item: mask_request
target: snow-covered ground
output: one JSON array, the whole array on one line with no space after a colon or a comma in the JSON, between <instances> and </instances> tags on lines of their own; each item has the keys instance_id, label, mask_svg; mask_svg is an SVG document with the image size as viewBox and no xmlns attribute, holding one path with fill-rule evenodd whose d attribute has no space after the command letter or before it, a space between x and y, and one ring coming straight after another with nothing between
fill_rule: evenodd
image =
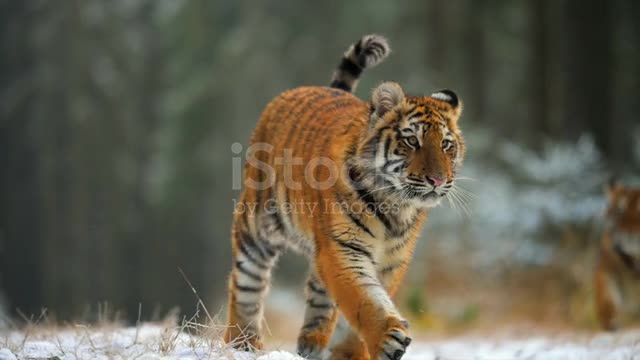
<instances>
[{"instance_id":1,"label":"snow-covered ground","mask_svg":"<svg viewBox=\"0 0 640 360\"><path fill-rule=\"evenodd\" d=\"M255 354L235 351L224 345L220 340L189 335L184 329L168 327L156 324L148 324L135 328L102 327L96 328L79 326L62 329L35 329L0 333L0 360L33 359L137 359L143 360L160 359L227 359L250 360L302 359L283 349ZM414 341L404 359L411 360L464 360L468 359L487 360L538 359L542 360L593 359L640 359L640 329L612 334L582 335L559 334L522 339L510 339L503 337L459 337L442 340Z\"/></svg>"}]
</instances>

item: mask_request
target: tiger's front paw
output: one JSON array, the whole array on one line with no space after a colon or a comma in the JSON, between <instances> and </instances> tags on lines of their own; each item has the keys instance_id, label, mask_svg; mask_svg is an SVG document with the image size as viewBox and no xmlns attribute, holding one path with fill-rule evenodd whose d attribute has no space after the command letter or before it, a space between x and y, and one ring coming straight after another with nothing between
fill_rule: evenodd
<instances>
[{"instance_id":1,"label":"tiger's front paw","mask_svg":"<svg viewBox=\"0 0 640 360\"><path fill-rule=\"evenodd\" d=\"M381 342L381 347L379 355L376 359L385 360L397 360L401 359L412 340L408 335L408 323L402 319L390 319L390 325L387 331L384 335Z\"/></svg>"},{"instance_id":2,"label":"tiger's front paw","mask_svg":"<svg viewBox=\"0 0 640 360\"><path fill-rule=\"evenodd\" d=\"M300 336L297 341L297 354L306 359L321 359L325 348L328 341L328 337L324 334L318 333L308 333Z\"/></svg>"}]
</instances>

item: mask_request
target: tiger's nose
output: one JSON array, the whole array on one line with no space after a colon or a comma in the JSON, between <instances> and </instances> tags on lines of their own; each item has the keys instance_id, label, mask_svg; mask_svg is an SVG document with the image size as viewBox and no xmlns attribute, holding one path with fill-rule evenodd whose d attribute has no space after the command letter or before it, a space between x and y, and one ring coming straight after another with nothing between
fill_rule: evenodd
<instances>
[{"instance_id":1,"label":"tiger's nose","mask_svg":"<svg viewBox=\"0 0 640 360\"><path fill-rule=\"evenodd\" d=\"M429 184L430 184L435 187L442 185L444 183L444 179L438 177L434 177L428 176L426 178Z\"/></svg>"}]
</instances>

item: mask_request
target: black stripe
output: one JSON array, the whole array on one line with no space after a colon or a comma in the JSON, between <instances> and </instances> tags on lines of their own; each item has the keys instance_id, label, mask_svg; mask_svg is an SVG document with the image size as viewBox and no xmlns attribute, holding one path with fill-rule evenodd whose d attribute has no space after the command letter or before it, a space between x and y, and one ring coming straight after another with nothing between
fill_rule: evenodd
<instances>
[{"instance_id":1,"label":"black stripe","mask_svg":"<svg viewBox=\"0 0 640 360\"><path fill-rule=\"evenodd\" d=\"M357 218L350 212L346 211L346 212L348 216L352 221L355 225L356 225L362 230L369 234L371 237L375 237L368 227Z\"/></svg>"},{"instance_id":2,"label":"black stripe","mask_svg":"<svg viewBox=\"0 0 640 360\"><path fill-rule=\"evenodd\" d=\"M347 91L347 92L351 92L351 88L350 84L349 84L343 80L335 80L331 82L330 87L335 88L341 89Z\"/></svg>"},{"instance_id":3,"label":"black stripe","mask_svg":"<svg viewBox=\"0 0 640 360\"><path fill-rule=\"evenodd\" d=\"M270 256L272 258L276 256L277 254L274 249L270 246L265 244L265 245L264 249L268 256Z\"/></svg>"},{"instance_id":4,"label":"black stripe","mask_svg":"<svg viewBox=\"0 0 640 360\"><path fill-rule=\"evenodd\" d=\"M393 226L390 220L386 215L382 213L378 207L375 198L371 194L371 190L363 187L359 182L359 173L355 168L350 168L349 171L351 183L356 190L361 201L363 201L368 211L372 211L376 216L383 224L387 230L393 230Z\"/></svg>"},{"instance_id":5,"label":"black stripe","mask_svg":"<svg viewBox=\"0 0 640 360\"><path fill-rule=\"evenodd\" d=\"M394 334L392 333L388 335L395 340L400 345L405 345L403 341Z\"/></svg>"},{"instance_id":6,"label":"black stripe","mask_svg":"<svg viewBox=\"0 0 640 360\"><path fill-rule=\"evenodd\" d=\"M297 118L301 117L302 112L308 108L310 104L312 104L327 97L325 94L315 93L308 97L304 94L295 93L300 96L294 96L289 102L295 104L290 107L286 114L280 118ZM292 144L297 134L298 127L302 123L299 121L294 121L292 126L288 130L284 144ZM286 195L285 204L289 204L289 195L288 188L285 186L285 193ZM288 220L291 220L290 216Z\"/></svg>"},{"instance_id":7,"label":"black stripe","mask_svg":"<svg viewBox=\"0 0 640 360\"><path fill-rule=\"evenodd\" d=\"M264 270L268 269L270 267L263 262L262 262L255 258L253 254L248 250L247 246L243 240L241 239L246 237L250 237L250 235L244 232L239 235L238 242L239 249L244 256L251 262L258 267Z\"/></svg>"},{"instance_id":8,"label":"black stripe","mask_svg":"<svg viewBox=\"0 0 640 360\"><path fill-rule=\"evenodd\" d=\"M316 293L321 295L325 295L327 294L326 290L316 285L315 281L308 281L307 285L309 289Z\"/></svg>"},{"instance_id":9,"label":"black stripe","mask_svg":"<svg viewBox=\"0 0 640 360\"><path fill-rule=\"evenodd\" d=\"M384 167L387 168L394 165L402 163L406 162L405 161L404 159L398 159L394 160L390 160L385 163Z\"/></svg>"},{"instance_id":10,"label":"black stripe","mask_svg":"<svg viewBox=\"0 0 640 360\"><path fill-rule=\"evenodd\" d=\"M236 261L235 266L236 264L236 269L237 269L242 273L246 275L252 279L258 281L263 281L263 277L258 274L256 274L247 269L242 266L243 262L241 261Z\"/></svg>"},{"instance_id":11,"label":"black stripe","mask_svg":"<svg viewBox=\"0 0 640 360\"><path fill-rule=\"evenodd\" d=\"M417 106L414 106L408 113L408 115L406 115L406 118L410 119L417 116L418 115L421 117L425 115L425 112L420 109L417 108Z\"/></svg>"},{"instance_id":12,"label":"black stripe","mask_svg":"<svg viewBox=\"0 0 640 360\"><path fill-rule=\"evenodd\" d=\"M256 249L256 252L264 262L267 262L272 259L265 252L263 248L262 244L264 244L264 241L257 241L252 237L250 236L246 236L242 238L242 240L247 242L248 247ZM244 233L246 234L248 235L248 233Z\"/></svg>"},{"instance_id":13,"label":"black stripe","mask_svg":"<svg viewBox=\"0 0 640 360\"><path fill-rule=\"evenodd\" d=\"M276 231L281 232L284 230L284 223L282 218L277 208L277 202L276 204L276 209L273 210L272 216L276 230Z\"/></svg>"},{"instance_id":14,"label":"black stripe","mask_svg":"<svg viewBox=\"0 0 640 360\"><path fill-rule=\"evenodd\" d=\"M354 54L357 56L359 56L362 51L362 39L361 39L355 44L354 49Z\"/></svg>"},{"instance_id":15,"label":"black stripe","mask_svg":"<svg viewBox=\"0 0 640 360\"><path fill-rule=\"evenodd\" d=\"M358 78L361 73L362 73L362 69L358 64L354 63L351 59L344 57L343 57L338 67L338 69L347 73L351 75L355 78Z\"/></svg>"},{"instance_id":16,"label":"black stripe","mask_svg":"<svg viewBox=\"0 0 640 360\"><path fill-rule=\"evenodd\" d=\"M359 278L364 278L372 280L377 281L377 278L376 278L370 274L365 272L366 271L356 271L356 276L357 274Z\"/></svg>"},{"instance_id":17,"label":"black stripe","mask_svg":"<svg viewBox=\"0 0 640 360\"><path fill-rule=\"evenodd\" d=\"M398 264L390 265L383 268L380 271L381 274L384 275L391 272L403 264L401 263Z\"/></svg>"},{"instance_id":18,"label":"black stripe","mask_svg":"<svg viewBox=\"0 0 640 360\"><path fill-rule=\"evenodd\" d=\"M377 205L376 207L376 202L372 195L370 194L370 190L358 186L357 191L360 200L365 203L365 205L369 211L376 211Z\"/></svg>"},{"instance_id":19,"label":"black stripe","mask_svg":"<svg viewBox=\"0 0 640 360\"><path fill-rule=\"evenodd\" d=\"M359 265L352 265L350 266L344 267L341 269L346 270L355 270L353 269L359 270L363 270L364 268L363 266Z\"/></svg>"},{"instance_id":20,"label":"black stripe","mask_svg":"<svg viewBox=\"0 0 640 360\"><path fill-rule=\"evenodd\" d=\"M319 326L325 321L329 320L326 316L320 315L314 317L304 324L302 330L308 331Z\"/></svg>"},{"instance_id":21,"label":"black stripe","mask_svg":"<svg viewBox=\"0 0 640 360\"><path fill-rule=\"evenodd\" d=\"M368 44L367 48L377 52L381 55L385 54L386 52L385 48L381 43L376 41L373 41Z\"/></svg>"},{"instance_id":22,"label":"black stripe","mask_svg":"<svg viewBox=\"0 0 640 360\"><path fill-rule=\"evenodd\" d=\"M334 305L330 303L326 304L327 303L317 303L312 300L309 300L307 303L308 306L315 309L330 309L334 308Z\"/></svg>"},{"instance_id":23,"label":"black stripe","mask_svg":"<svg viewBox=\"0 0 640 360\"><path fill-rule=\"evenodd\" d=\"M395 238L400 238L405 236L408 231L412 228L413 224L413 222L405 226L406 227L397 226L392 229L387 231L387 235L390 237Z\"/></svg>"},{"instance_id":24,"label":"black stripe","mask_svg":"<svg viewBox=\"0 0 640 360\"><path fill-rule=\"evenodd\" d=\"M279 247L276 247L271 244L267 242L268 241L264 239L261 242L263 251L269 256L270 260L271 259L278 255Z\"/></svg>"},{"instance_id":25,"label":"black stripe","mask_svg":"<svg viewBox=\"0 0 640 360\"><path fill-rule=\"evenodd\" d=\"M394 356L390 355L385 349L384 353L387 357L390 360L395 360L397 358L394 354Z\"/></svg>"},{"instance_id":26,"label":"black stripe","mask_svg":"<svg viewBox=\"0 0 640 360\"><path fill-rule=\"evenodd\" d=\"M404 238L400 240L398 244L393 247L394 248L387 249L386 253L389 254L395 253L405 247L409 241L409 240L410 239Z\"/></svg>"},{"instance_id":27,"label":"black stripe","mask_svg":"<svg viewBox=\"0 0 640 360\"><path fill-rule=\"evenodd\" d=\"M237 281L235 281L235 289L244 292L250 292L255 293L260 292L264 290L264 287L257 287L241 285L237 284Z\"/></svg>"},{"instance_id":28,"label":"black stripe","mask_svg":"<svg viewBox=\"0 0 640 360\"><path fill-rule=\"evenodd\" d=\"M368 209L374 211L376 216L383 224L387 230L392 230L393 226L390 221L385 214L382 213L376 204L376 201L370 193L371 192L364 189L357 189L358 194L360 198L365 204Z\"/></svg>"},{"instance_id":29,"label":"black stripe","mask_svg":"<svg viewBox=\"0 0 640 360\"><path fill-rule=\"evenodd\" d=\"M384 149L384 155L385 163L388 162L388 156L391 143L391 136L388 136L385 142Z\"/></svg>"},{"instance_id":30,"label":"black stripe","mask_svg":"<svg viewBox=\"0 0 640 360\"><path fill-rule=\"evenodd\" d=\"M355 243L352 241L343 241L337 240L337 243L344 248L346 248L363 255L367 257L369 260L373 261L373 257L370 251L369 251L365 248L359 244Z\"/></svg>"}]
</instances>

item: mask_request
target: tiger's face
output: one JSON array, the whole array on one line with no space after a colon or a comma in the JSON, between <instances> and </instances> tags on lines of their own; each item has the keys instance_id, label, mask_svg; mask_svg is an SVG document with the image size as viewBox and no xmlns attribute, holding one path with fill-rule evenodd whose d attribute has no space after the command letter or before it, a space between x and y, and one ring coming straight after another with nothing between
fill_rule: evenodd
<instances>
[{"instance_id":1,"label":"tiger's face","mask_svg":"<svg viewBox=\"0 0 640 360\"><path fill-rule=\"evenodd\" d=\"M635 188L627 187L617 182L612 182L607 186L606 191L608 199L608 206L606 212L606 216L612 228L623 232L630 233L640 234L640 188Z\"/></svg>"},{"instance_id":2,"label":"tiger's face","mask_svg":"<svg viewBox=\"0 0 640 360\"><path fill-rule=\"evenodd\" d=\"M454 92L446 89L426 97L407 97L397 83L384 83L374 90L372 98L372 110L368 135L360 145L359 154L366 166L375 191L380 191L401 201L409 202L422 207L434 207L454 188L456 172L462 163L465 149L464 141L458 128L457 123L461 113L461 104Z\"/></svg>"}]
</instances>

